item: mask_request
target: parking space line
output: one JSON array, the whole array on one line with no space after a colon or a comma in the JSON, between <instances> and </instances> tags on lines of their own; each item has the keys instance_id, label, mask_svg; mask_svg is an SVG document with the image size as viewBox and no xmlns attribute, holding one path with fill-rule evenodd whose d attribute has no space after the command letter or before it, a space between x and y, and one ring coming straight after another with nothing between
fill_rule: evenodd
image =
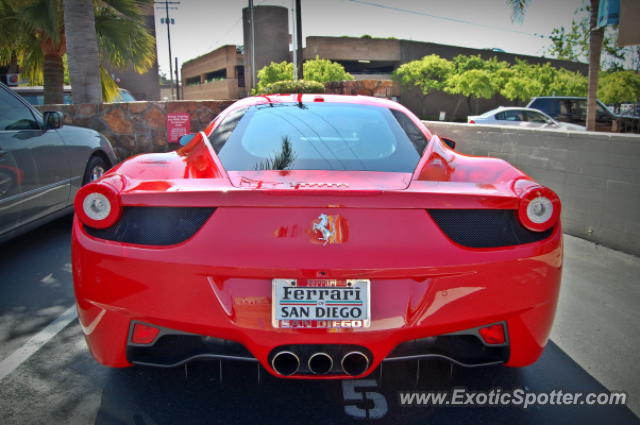
<instances>
[{"instance_id":1,"label":"parking space line","mask_svg":"<svg viewBox=\"0 0 640 425\"><path fill-rule=\"evenodd\" d=\"M18 349L6 358L0 362L0 380L4 379L23 363L32 355L38 351L41 347L54 337L72 321L77 318L76 306L74 305L69 308L43 329L33 336Z\"/></svg>"}]
</instances>

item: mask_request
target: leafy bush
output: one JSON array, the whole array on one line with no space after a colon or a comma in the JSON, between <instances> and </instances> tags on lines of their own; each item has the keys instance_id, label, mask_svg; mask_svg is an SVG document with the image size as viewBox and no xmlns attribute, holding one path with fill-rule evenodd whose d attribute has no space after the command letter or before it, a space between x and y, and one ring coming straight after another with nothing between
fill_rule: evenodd
<instances>
[{"instance_id":1,"label":"leafy bush","mask_svg":"<svg viewBox=\"0 0 640 425\"><path fill-rule=\"evenodd\" d=\"M274 94L281 93L279 94L294 93L324 93L325 89L324 84L316 81L302 80L288 80L284 81L280 81L268 84L260 91L256 94Z\"/></svg>"},{"instance_id":2,"label":"leafy bush","mask_svg":"<svg viewBox=\"0 0 640 425\"><path fill-rule=\"evenodd\" d=\"M317 55L315 59L306 61L303 66L303 74L304 80L311 81L316 81L322 83L333 81L355 80L352 75L345 71L344 67L340 64L326 59L321 59Z\"/></svg>"},{"instance_id":3,"label":"leafy bush","mask_svg":"<svg viewBox=\"0 0 640 425\"><path fill-rule=\"evenodd\" d=\"M637 102L640 98L640 74L633 71L628 70L626 71L606 72L601 74L598 89L598 98L608 104L618 104L626 102Z\"/></svg>"},{"instance_id":4,"label":"leafy bush","mask_svg":"<svg viewBox=\"0 0 640 425\"><path fill-rule=\"evenodd\" d=\"M279 63L273 62L259 70L257 74L258 81L256 89L256 93L262 93L265 89L267 85L280 81L292 80L293 76L293 64L289 62L284 61Z\"/></svg>"},{"instance_id":5,"label":"leafy bush","mask_svg":"<svg viewBox=\"0 0 640 425\"><path fill-rule=\"evenodd\" d=\"M413 85L417 86L421 89L423 94L427 95L434 90L443 90L446 86L447 80L455 70L453 63L437 55L433 54L423 58L405 63L393 72L393 78L404 86Z\"/></svg>"},{"instance_id":6,"label":"leafy bush","mask_svg":"<svg viewBox=\"0 0 640 425\"><path fill-rule=\"evenodd\" d=\"M326 59L322 59L316 56L315 59L306 61L303 66L303 70L304 82L309 83L314 82L323 83L331 81L335 81L354 80L353 76L345 71L344 67L340 64ZM289 62L284 61L279 63L272 62L268 65L259 70L257 76L258 80L257 87L252 93L257 94L267 93L267 86L277 82L291 82L293 78L293 64ZM324 92L324 84L314 86L306 92L318 92L320 86L322 86L322 92ZM297 89L290 92L299 92ZM271 90L270 93L276 93ZM303 83L303 88L306 87Z\"/></svg>"},{"instance_id":7,"label":"leafy bush","mask_svg":"<svg viewBox=\"0 0 640 425\"><path fill-rule=\"evenodd\" d=\"M445 91L452 94L459 94L469 98L482 98L489 99L494 96L496 91L489 71L482 69L470 69L461 73L453 75L447 80L447 87L445 87Z\"/></svg>"}]
</instances>

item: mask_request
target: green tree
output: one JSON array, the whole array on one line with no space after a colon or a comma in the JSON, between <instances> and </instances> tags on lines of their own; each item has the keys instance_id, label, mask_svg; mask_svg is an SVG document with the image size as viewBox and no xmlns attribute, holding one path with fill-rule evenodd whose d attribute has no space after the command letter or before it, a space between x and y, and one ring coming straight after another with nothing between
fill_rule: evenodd
<instances>
[{"instance_id":1,"label":"green tree","mask_svg":"<svg viewBox=\"0 0 640 425\"><path fill-rule=\"evenodd\" d=\"M353 76L345 71L343 66L338 63L317 57L314 59L306 61L303 65L303 75L305 81L315 81L321 83L325 83L331 81L337 81L354 80ZM289 81L293 79L293 64L289 62L284 61L279 63L273 62L259 70L257 75L258 81L255 93L265 93L268 85L274 83L284 81Z\"/></svg>"},{"instance_id":2,"label":"green tree","mask_svg":"<svg viewBox=\"0 0 640 425\"><path fill-rule=\"evenodd\" d=\"M66 46L63 29L61 1L38 1L0 0L0 28L2 33L0 37L0 63L4 64L10 62L12 55L16 58L23 74L29 79L32 84L44 84L44 95L46 103L63 103L63 85L64 75L63 56L66 51Z\"/></svg>"},{"instance_id":3,"label":"green tree","mask_svg":"<svg viewBox=\"0 0 640 425\"><path fill-rule=\"evenodd\" d=\"M604 28L597 28L597 12L599 8L599 0L589 0L590 13L589 14L589 55L588 53L589 68L587 98L587 117L586 124L587 130L594 131L596 119L596 98L598 83L598 75L600 71L600 62L604 36ZM511 5L514 16L515 17L524 15L525 7L529 0L507 0L507 3Z\"/></svg>"},{"instance_id":4,"label":"green tree","mask_svg":"<svg viewBox=\"0 0 640 425\"><path fill-rule=\"evenodd\" d=\"M499 93L503 89L506 84L516 73L509 63L505 61L499 61L495 56L489 60L485 62L485 66L484 69L489 72L492 83L496 92Z\"/></svg>"},{"instance_id":5,"label":"green tree","mask_svg":"<svg viewBox=\"0 0 640 425\"><path fill-rule=\"evenodd\" d=\"M298 80L284 80L271 83L266 85L262 91L258 92L256 90L255 94L274 94L297 93L325 93L325 88L324 84L316 81Z\"/></svg>"},{"instance_id":6,"label":"green tree","mask_svg":"<svg viewBox=\"0 0 640 425\"><path fill-rule=\"evenodd\" d=\"M511 75L500 89L501 94L511 100L519 100L525 102L536 96L585 96L587 91L587 80L585 76L577 72L569 71L563 68L556 68L549 63L539 64L532 64L526 61L517 59L516 64L511 67Z\"/></svg>"},{"instance_id":7,"label":"green tree","mask_svg":"<svg viewBox=\"0 0 640 425\"><path fill-rule=\"evenodd\" d=\"M586 61L588 56L589 44L589 8L585 3L575 10L570 29L568 29L563 26L553 29L549 37L551 41L551 46L547 53L556 58L565 60L576 61Z\"/></svg>"},{"instance_id":8,"label":"green tree","mask_svg":"<svg viewBox=\"0 0 640 425\"><path fill-rule=\"evenodd\" d=\"M487 61L483 59L480 55L463 55L461 54L454 57L452 62L457 73L462 73L469 70L482 70L488 67Z\"/></svg>"},{"instance_id":9,"label":"green tree","mask_svg":"<svg viewBox=\"0 0 640 425\"><path fill-rule=\"evenodd\" d=\"M448 78L451 76L455 69L454 64L450 61L442 58L436 54L432 54L424 57L421 59L408 62L403 64L394 71L393 78L401 84L407 86L415 86L419 87L424 95L427 95L434 90L443 90L446 86Z\"/></svg>"},{"instance_id":10,"label":"green tree","mask_svg":"<svg viewBox=\"0 0 640 425\"><path fill-rule=\"evenodd\" d=\"M10 63L12 55L16 57L23 74L31 84L44 84L45 103L61 103L63 99L64 57L66 46L62 0L0 0L0 64ZM155 62L155 42L143 23L142 7L151 0L100 0L94 2L95 26L100 57L100 70L103 98L108 101L116 95L118 87L106 70L106 65L121 69L132 67L140 73L147 71Z\"/></svg>"},{"instance_id":11,"label":"green tree","mask_svg":"<svg viewBox=\"0 0 640 425\"><path fill-rule=\"evenodd\" d=\"M106 69L106 65L121 70L132 69L138 73L142 74L148 71L155 64L156 56L156 49L154 37L150 34L144 23L143 7L152 2L152 0L99 0L96 4L95 16L96 22L96 29L101 60L100 72L104 100L109 101L118 95L118 87Z\"/></svg>"},{"instance_id":12,"label":"green tree","mask_svg":"<svg viewBox=\"0 0 640 425\"><path fill-rule=\"evenodd\" d=\"M471 112L471 100L483 98L488 99L499 93L514 73L509 63L505 61L500 61L495 56L488 60L483 59L480 55L457 55L453 60L455 71L449 78L447 82L446 92L465 96L469 112ZM457 112L458 104L457 105L454 114Z\"/></svg>"},{"instance_id":13,"label":"green tree","mask_svg":"<svg viewBox=\"0 0 640 425\"><path fill-rule=\"evenodd\" d=\"M354 80L354 77L344 69L343 65L326 59L321 59L317 55L315 59L306 61L303 66L303 72L304 80L311 81L316 81L322 83L333 81L341 81Z\"/></svg>"},{"instance_id":14,"label":"green tree","mask_svg":"<svg viewBox=\"0 0 640 425\"><path fill-rule=\"evenodd\" d=\"M575 61L587 61L589 53L590 21L591 7L585 3L574 11L574 18L569 29L562 26L553 30L549 38L551 39L551 46L547 52L550 56L560 59ZM619 47L615 44L618 37L618 32L617 28L611 27L607 27L603 32L601 68L609 70L619 70L623 68L626 59L637 58L638 50L631 47Z\"/></svg>"},{"instance_id":15,"label":"green tree","mask_svg":"<svg viewBox=\"0 0 640 425\"><path fill-rule=\"evenodd\" d=\"M275 82L292 80L293 76L294 68L292 63L285 61L277 63L272 62L258 71L257 76L258 81L256 89L257 92L263 92L268 84L275 83Z\"/></svg>"},{"instance_id":16,"label":"green tree","mask_svg":"<svg viewBox=\"0 0 640 425\"><path fill-rule=\"evenodd\" d=\"M590 131L595 131L596 125L596 99L598 87L598 80L601 67L601 59L603 46L608 53L608 49L615 46L611 43L605 43L605 30L603 27L597 28L597 12L600 4L599 0L589 0L588 8L588 23L586 28L588 31L588 58L589 68L587 98L587 111L586 128ZM518 10L523 11L521 4L523 1L527 2L528 0L506 0L511 5L514 15Z\"/></svg>"},{"instance_id":17,"label":"green tree","mask_svg":"<svg viewBox=\"0 0 640 425\"><path fill-rule=\"evenodd\" d=\"M529 100L533 97L542 95L544 92L544 88L541 82L525 76L518 76L516 75L509 79L501 90L500 94L510 100L518 100L525 102Z\"/></svg>"},{"instance_id":18,"label":"green tree","mask_svg":"<svg viewBox=\"0 0 640 425\"><path fill-rule=\"evenodd\" d=\"M587 77L578 72L574 72L561 68L558 70L554 80L550 88L551 95L562 96L579 96L584 97L587 93L588 84Z\"/></svg>"},{"instance_id":19,"label":"green tree","mask_svg":"<svg viewBox=\"0 0 640 425\"><path fill-rule=\"evenodd\" d=\"M640 75L636 72L628 70L626 71L618 71L601 73L598 91L598 98L607 104L613 104L618 105L625 102L634 103L640 101Z\"/></svg>"},{"instance_id":20,"label":"green tree","mask_svg":"<svg viewBox=\"0 0 640 425\"><path fill-rule=\"evenodd\" d=\"M496 87L489 71L482 69L470 69L461 73L450 76L445 87L445 91L452 94L459 94L466 97L469 113L471 110L471 98L480 98L491 99L496 93Z\"/></svg>"},{"instance_id":21,"label":"green tree","mask_svg":"<svg viewBox=\"0 0 640 425\"><path fill-rule=\"evenodd\" d=\"M415 86L419 88L424 95L422 100L421 111L420 115L424 117L424 110L427 100L428 95L435 90L443 91L447 85L447 81L455 70L454 64L449 60L442 58L438 55L432 54L417 60L411 61L401 65L393 73L392 78L403 86Z\"/></svg>"}]
</instances>

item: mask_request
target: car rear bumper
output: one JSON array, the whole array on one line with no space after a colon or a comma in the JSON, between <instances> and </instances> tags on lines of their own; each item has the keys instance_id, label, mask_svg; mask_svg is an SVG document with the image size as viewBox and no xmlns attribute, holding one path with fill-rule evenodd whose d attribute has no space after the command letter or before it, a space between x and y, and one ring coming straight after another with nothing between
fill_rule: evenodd
<instances>
[{"instance_id":1,"label":"car rear bumper","mask_svg":"<svg viewBox=\"0 0 640 425\"><path fill-rule=\"evenodd\" d=\"M341 346L356 345L371 355L365 376L382 362L423 357L443 357L466 366L501 363L510 366L525 366L537 360L546 344L555 311L561 277L562 255L562 235L560 225L543 241L504 248L484 249L465 248L452 243L423 212L407 210L405 219L387 223L382 235L383 245L368 236L357 242L326 246L304 242L307 236L293 238L296 229L273 229L273 239L251 241L210 223L184 243L167 247L145 247L101 240L87 234L78 221L74 220L73 237L74 282L80 321L91 352L100 363L115 367L129 366L133 363L172 367L196 357L226 358L257 362L276 376L271 361L278 347L327 347L338 350ZM365 278L371 281L371 327L362 329L286 329L272 327L272 278ZM134 347L130 342L130 328L136 320L166 329L183 337L156 340L157 347ZM505 323L509 343L500 347L488 347L478 338L471 340L474 329L495 323ZM245 225L243 235L259 234L271 218L266 212L260 225L244 219L242 208L237 208L234 217ZM406 222L422 212L424 224L407 230ZM365 214L375 222L377 211L344 213L355 224L356 214ZM350 376L336 372L321 378L345 378ZM158 352L173 355L162 360ZM172 344L181 350L166 348ZM233 352L219 351L221 346ZM310 377L302 374L291 377Z\"/></svg>"}]
</instances>

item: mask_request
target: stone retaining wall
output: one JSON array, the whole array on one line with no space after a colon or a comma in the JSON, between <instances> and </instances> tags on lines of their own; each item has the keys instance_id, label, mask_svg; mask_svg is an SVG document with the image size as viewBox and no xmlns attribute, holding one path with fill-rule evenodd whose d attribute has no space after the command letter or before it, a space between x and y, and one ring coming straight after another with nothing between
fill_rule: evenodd
<instances>
[{"instance_id":1,"label":"stone retaining wall","mask_svg":"<svg viewBox=\"0 0 640 425\"><path fill-rule=\"evenodd\" d=\"M120 159L124 159L135 154L150 152L162 152L174 149L178 144L168 144L167 137L166 116L170 113L190 113L190 123L192 132L204 129L213 118L234 101L193 101L141 102L101 104L44 105L39 108L43 111L56 110L63 112L65 116L65 123L94 129L100 132L110 140Z\"/></svg>"},{"instance_id":2,"label":"stone retaining wall","mask_svg":"<svg viewBox=\"0 0 640 425\"><path fill-rule=\"evenodd\" d=\"M391 80L378 80L364 79L362 80L341 81L325 83L325 87L326 93L350 95L362 95L388 98L397 97L400 93L400 89L397 83L396 83Z\"/></svg>"}]
</instances>

